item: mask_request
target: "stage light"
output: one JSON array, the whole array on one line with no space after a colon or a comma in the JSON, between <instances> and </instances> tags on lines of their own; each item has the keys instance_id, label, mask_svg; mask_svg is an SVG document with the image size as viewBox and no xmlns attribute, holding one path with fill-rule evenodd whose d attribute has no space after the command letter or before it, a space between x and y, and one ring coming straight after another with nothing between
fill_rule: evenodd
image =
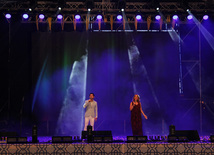
<instances>
[{"instance_id":1,"label":"stage light","mask_svg":"<svg viewBox=\"0 0 214 155\"><path fill-rule=\"evenodd\" d=\"M187 18L188 20L192 20L193 18L193 16L192 15L188 15Z\"/></svg>"},{"instance_id":2,"label":"stage light","mask_svg":"<svg viewBox=\"0 0 214 155\"><path fill-rule=\"evenodd\" d=\"M11 17L11 14L7 14L4 16L8 19L12 18Z\"/></svg>"},{"instance_id":3,"label":"stage light","mask_svg":"<svg viewBox=\"0 0 214 155\"><path fill-rule=\"evenodd\" d=\"M160 15L156 15L155 18L156 20L160 20L161 18L161 16Z\"/></svg>"},{"instance_id":4,"label":"stage light","mask_svg":"<svg viewBox=\"0 0 214 155\"><path fill-rule=\"evenodd\" d=\"M29 15L28 17L28 14L23 14L23 18L26 19L28 19Z\"/></svg>"},{"instance_id":5,"label":"stage light","mask_svg":"<svg viewBox=\"0 0 214 155\"><path fill-rule=\"evenodd\" d=\"M90 10L94 8L94 0L86 0L85 4L86 2L86 7L88 11L88 12L92 11Z\"/></svg>"},{"instance_id":6,"label":"stage light","mask_svg":"<svg viewBox=\"0 0 214 155\"><path fill-rule=\"evenodd\" d=\"M178 20L178 15L174 15L173 18L173 20Z\"/></svg>"},{"instance_id":7,"label":"stage light","mask_svg":"<svg viewBox=\"0 0 214 155\"><path fill-rule=\"evenodd\" d=\"M97 15L97 19L100 20L102 19L102 15Z\"/></svg>"},{"instance_id":8,"label":"stage light","mask_svg":"<svg viewBox=\"0 0 214 155\"><path fill-rule=\"evenodd\" d=\"M39 18L43 20L45 17L42 13L41 15L40 13Z\"/></svg>"},{"instance_id":9,"label":"stage light","mask_svg":"<svg viewBox=\"0 0 214 155\"><path fill-rule=\"evenodd\" d=\"M32 8L29 8L30 13L32 10Z\"/></svg>"},{"instance_id":10,"label":"stage light","mask_svg":"<svg viewBox=\"0 0 214 155\"><path fill-rule=\"evenodd\" d=\"M204 15L203 18L205 20L206 20L210 17L208 15Z\"/></svg>"},{"instance_id":11,"label":"stage light","mask_svg":"<svg viewBox=\"0 0 214 155\"><path fill-rule=\"evenodd\" d=\"M139 20L143 19L142 18L141 15L136 15L136 19Z\"/></svg>"},{"instance_id":12,"label":"stage light","mask_svg":"<svg viewBox=\"0 0 214 155\"><path fill-rule=\"evenodd\" d=\"M159 11L159 7L157 7L156 10Z\"/></svg>"},{"instance_id":13,"label":"stage light","mask_svg":"<svg viewBox=\"0 0 214 155\"><path fill-rule=\"evenodd\" d=\"M118 9L122 11L123 12L125 10L126 6L126 1L124 0L118 0L118 6L117 4Z\"/></svg>"},{"instance_id":14,"label":"stage light","mask_svg":"<svg viewBox=\"0 0 214 155\"><path fill-rule=\"evenodd\" d=\"M122 15L117 15L117 19L120 20L122 20L123 16L122 18Z\"/></svg>"},{"instance_id":15,"label":"stage light","mask_svg":"<svg viewBox=\"0 0 214 155\"><path fill-rule=\"evenodd\" d=\"M60 13L58 16L57 14L57 19L61 20L63 17Z\"/></svg>"},{"instance_id":16,"label":"stage light","mask_svg":"<svg viewBox=\"0 0 214 155\"><path fill-rule=\"evenodd\" d=\"M78 20L80 19L80 15L76 14L78 15L75 15L75 19Z\"/></svg>"},{"instance_id":17,"label":"stage light","mask_svg":"<svg viewBox=\"0 0 214 155\"><path fill-rule=\"evenodd\" d=\"M60 7L58 7L58 10L61 11L63 9Z\"/></svg>"},{"instance_id":18,"label":"stage light","mask_svg":"<svg viewBox=\"0 0 214 155\"><path fill-rule=\"evenodd\" d=\"M189 12L191 10L188 9L185 11Z\"/></svg>"}]
</instances>

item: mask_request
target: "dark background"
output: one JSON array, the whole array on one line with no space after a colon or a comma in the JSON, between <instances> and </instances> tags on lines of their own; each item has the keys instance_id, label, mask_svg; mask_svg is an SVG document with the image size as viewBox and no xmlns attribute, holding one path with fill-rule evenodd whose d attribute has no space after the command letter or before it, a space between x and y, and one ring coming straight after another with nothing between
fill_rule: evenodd
<instances>
[{"instance_id":1,"label":"dark background","mask_svg":"<svg viewBox=\"0 0 214 155\"><path fill-rule=\"evenodd\" d=\"M199 97L199 72L197 63L186 76L188 70L194 65L194 62L183 62L182 72L185 76L183 80L184 93L180 95L178 89L179 67L179 50L177 42L173 42L168 32L157 32L133 33L117 32L113 33L89 32L84 32L84 26L75 33L70 29L60 32L60 25L54 24L51 32L47 32L47 24L40 24L40 32L36 32L36 25L29 23L25 24L18 21L13 21L9 24L2 16L0 25L1 59L1 94L0 98L1 104L0 110L1 126L1 131L16 131L22 135L30 135L32 124L37 124L39 127L39 135L48 135L61 134L55 132L58 126L57 122L61 111L74 61L80 61L81 57L86 54L86 48L88 52L86 91L86 96L82 96L87 99L90 92L95 92L95 99L98 103L99 109L99 118L95 126L95 130L112 130L114 135L130 135L131 133L129 105L135 92L141 96L142 107L149 119L147 120L143 119L143 126L144 134L150 135L161 134L168 135L168 125L174 124L177 129L195 129L200 131L200 104L197 100ZM202 124L203 130L202 134L209 134L213 133L213 95L213 80L214 76L212 67L213 63L214 54L212 49L202 34L199 42L199 29L193 24L182 24L178 29L183 40L181 46L182 60L198 60L199 45L201 42L202 62L202 98L203 102L202 111L203 120ZM137 47L140 54L133 68L134 74L131 73L128 51L132 46ZM214 33L212 28L213 24L210 21L201 23L213 35ZM69 135L80 134L72 131L66 133ZM133 91L133 84L136 84L137 92ZM41 79L40 85L37 87L38 79ZM35 98L36 88L39 90ZM69 24L64 26L70 27L73 25ZM74 115L74 117L83 117Z\"/></svg>"}]
</instances>

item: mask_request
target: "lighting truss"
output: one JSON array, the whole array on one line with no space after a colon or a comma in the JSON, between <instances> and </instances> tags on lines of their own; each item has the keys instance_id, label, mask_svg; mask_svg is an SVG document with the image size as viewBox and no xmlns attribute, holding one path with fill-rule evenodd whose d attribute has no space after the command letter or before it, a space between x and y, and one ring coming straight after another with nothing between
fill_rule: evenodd
<instances>
[{"instance_id":1,"label":"lighting truss","mask_svg":"<svg viewBox=\"0 0 214 155\"><path fill-rule=\"evenodd\" d=\"M30 1L10 1L3 0L5 1L0 1L0 10L10 10L12 11L25 10L29 9L30 5ZM126 6L125 11L128 12L134 12L138 11L147 12L156 12L156 8L149 2L126 2ZM119 10L117 6L117 3L113 2L108 2L102 1L104 2L94 2L94 6L93 11L100 11L112 13L120 11ZM206 10L212 12L214 12L214 4L212 3L208 5L206 1L204 0L205 1L197 2L190 2L189 1L188 6L191 11L198 12L203 12ZM33 10L38 12L43 11L55 12L58 6L58 3L54 1L37 1L37 5ZM185 12L184 8L180 3L176 2L160 2L159 5L160 10L169 12L180 11ZM69 2L71 1L67 2L62 11L69 12L80 10L83 11L87 11L86 7L85 2Z\"/></svg>"}]
</instances>

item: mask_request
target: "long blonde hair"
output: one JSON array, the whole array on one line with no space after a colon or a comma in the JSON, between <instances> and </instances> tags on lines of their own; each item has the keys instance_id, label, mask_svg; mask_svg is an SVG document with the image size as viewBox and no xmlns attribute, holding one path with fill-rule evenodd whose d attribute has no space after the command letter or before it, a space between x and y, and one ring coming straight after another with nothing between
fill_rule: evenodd
<instances>
[{"instance_id":1,"label":"long blonde hair","mask_svg":"<svg viewBox=\"0 0 214 155\"><path fill-rule=\"evenodd\" d=\"M138 99L137 100L138 103L140 103L140 96L138 94L135 94L133 98L133 103L135 101L134 97L135 99L135 95L137 95Z\"/></svg>"}]
</instances>

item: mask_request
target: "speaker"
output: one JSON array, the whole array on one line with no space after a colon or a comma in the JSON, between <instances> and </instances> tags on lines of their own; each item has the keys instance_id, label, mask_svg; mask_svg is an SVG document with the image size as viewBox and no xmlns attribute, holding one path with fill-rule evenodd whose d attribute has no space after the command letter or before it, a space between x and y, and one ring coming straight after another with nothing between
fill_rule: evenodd
<instances>
[{"instance_id":1,"label":"speaker","mask_svg":"<svg viewBox=\"0 0 214 155\"><path fill-rule=\"evenodd\" d=\"M168 142L177 142L178 140L177 141L177 136L173 135L168 135Z\"/></svg>"},{"instance_id":2,"label":"speaker","mask_svg":"<svg viewBox=\"0 0 214 155\"><path fill-rule=\"evenodd\" d=\"M200 138L197 130L175 130L175 134L178 138L181 137L181 138L184 137L182 138L186 137L187 139L187 141L200 141Z\"/></svg>"},{"instance_id":3,"label":"speaker","mask_svg":"<svg viewBox=\"0 0 214 155\"><path fill-rule=\"evenodd\" d=\"M72 143L73 141L72 140L72 136L53 136L52 139L52 143Z\"/></svg>"},{"instance_id":4,"label":"speaker","mask_svg":"<svg viewBox=\"0 0 214 155\"><path fill-rule=\"evenodd\" d=\"M112 135L112 131L106 130L108 131L93 131L89 134L92 134L92 138L91 135L88 134L88 131L82 131L82 134L81 139L87 139L89 143L90 142L101 142L105 143L109 142L109 143L113 141L112 138L113 140Z\"/></svg>"},{"instance_id":5,"label":"speaker","mask_svg":"<svg viewBox=\"0 0 214 155\"><path fill-rule=\"evenodd\" d=\"M175 135L175 126L174 125L170 125L169 128L169 135Z\"/></svg>"},{"instance_id":6,"label":"speaker","mask_svg":"<svg viewBox=\"0 0 214 155\"><path fill-rule=\"evenodd\" d=\"M7 139L7 143L27 143L27 137L8 137Z\"/></svg>"},{"instance_id":7,"label":"speaker","mask_svg":"<svg viewBox=\"0 0 214 155\"><path fill-rule=\"evenodd\" d=\"M35 124L32 129L32 143L37 143L38 142L37 135L37 126Z\"/></svg>"},{"instance_id":8,"label":"speaker","mask_svg":"<svg viewBox=\"0 0 214 155\"><path fill-rule=\"evenodd\" d=\"M148 141L148 140L147 136L127 136L127 143L143 143Z\"/></svg>"},{"instance_id":9,"label":"speaker","mask_svg":"<svg viewBox=\"0 0 214 155\"><path fill-rule=\"evenodd\" d=\"M213 142L214 142L214 135L211 135L210 137L210 141Z\"/></svg>"},{"instance_id":10,"label":"speaker","mask_svg":"<svg viewBox=\"0 0 214 155\"><path fill-rule=\"evenodd\" d=\"M52 139L52 143L62 143L62 137L60 136L53 136Z\"/></svg>"},{"instance_id":11,"label":"speaker","mask_svg":"<svg viewBox=\"0 0 214 155\"><path fill-rule=\"evenodd\" d=\"M93 135L92 130L92 126L88 125L87 128L87 141L90 142L88 143L93 142Z\"/></svg>"}]
</instances>

